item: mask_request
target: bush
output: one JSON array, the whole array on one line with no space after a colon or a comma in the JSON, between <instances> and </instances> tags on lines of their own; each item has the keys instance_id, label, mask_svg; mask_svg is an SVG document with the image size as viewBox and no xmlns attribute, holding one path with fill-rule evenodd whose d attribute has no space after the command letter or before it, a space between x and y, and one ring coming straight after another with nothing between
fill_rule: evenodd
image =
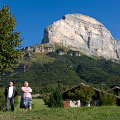
<instances>
[{"instance_id":1,"label":"bush","mask_svg":"<svg viewBox=\"0 0 120 120\"><path fill-rule=\"evenodd\" d=\"M47 95L43 97L43 99L45 103L45 105L48 105L49 103L50 96L48 95Z\"/></svg>"},{"instance_id":2,"label":"bush","mask_svg":"<svg viewBox=\"0 0 120 120\"><path fill-rule=\"evenodd\" d=\"M50 96L46 96L44 99L45 104L49 106L47 107L64 107L62 96L62 93L58 90L57 89L51 93Z\"/></svg>"},{"instance_id":3,"label":"bush","mask_svg":"<svg viewBox=\"0 0 120 120\"><path fill-rule=\"evenodd\" d=\"M100 96L99 106L100 105L116 105L117 101L116 102L116 97L114 95L105 93L101 93Z\"/></svg>"},{"instance_id":4,"label":"bush","mask_svg":"<svg viewBox=\"0 0 120 120\"><path fill-rule=\"evenodd\" d=\"M74 52L73 50L69 50L67 53L68 55L72 54L73 56Z\"/></svg>"},{"instance_id":5,"label":"bush","mask_svg":"<svg viewBox=\"0 0 120 120\"><path fill-rule=\"evenodd\" d=\"M6 107L5 99L4 94L4 89L0 89L0 111L4 111Z\"/></svg>"},{"instance_id":6,"label":"bush","mask_svg":"<svg viewBox=\"0 0 120 120\"><path fill-rule=\"evenodd\" d=\"M61 48L56 50L57 53L61 52L65 52L65 50Z\"/></svg>"}]
</instances>

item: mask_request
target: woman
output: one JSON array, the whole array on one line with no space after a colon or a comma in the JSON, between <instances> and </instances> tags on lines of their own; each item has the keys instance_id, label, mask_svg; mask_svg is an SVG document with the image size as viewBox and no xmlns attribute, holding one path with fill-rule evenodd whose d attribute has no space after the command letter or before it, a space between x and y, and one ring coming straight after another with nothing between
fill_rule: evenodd
<instances>
[{"instance_id":1,"label":"woman","mask_svg":"<svg viewBox=\"0 0 120 120\"><path fill-rule=\"evenodd\" d=\"M32 108L32 98L31 94L32 90L29 86L28 88L28 83L26 80L24 83L24 87L21 88L22 93L21 98L20 108L25 108L25 109L29 108L30 111Z\"/></svg>"}]
</instances>

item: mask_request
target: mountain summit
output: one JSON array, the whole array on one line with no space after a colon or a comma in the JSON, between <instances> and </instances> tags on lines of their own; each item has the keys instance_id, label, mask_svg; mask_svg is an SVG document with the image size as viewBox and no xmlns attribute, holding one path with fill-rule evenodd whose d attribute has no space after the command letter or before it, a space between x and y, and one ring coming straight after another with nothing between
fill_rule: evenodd
<instances>
[{"instance_id":1,"label":"mountain summit","mask_svg":"<svg viewBox=\"0 0 120 120\"><path fill-rule=\"evenodd\" d=\"M79 14L70 14L63 16L64 17L60 20L55 22L46 28L44 32L44 37L42 41L42 43L49 43L53 44L56 43L70 48L71 49L80 51L84 53L85 54L90 55L101 56L108 59L114 59L119 60L120 58L120 41L114 40L114 39L111 34L103 24L91 17Z\"/></svg>"}]
</instances>

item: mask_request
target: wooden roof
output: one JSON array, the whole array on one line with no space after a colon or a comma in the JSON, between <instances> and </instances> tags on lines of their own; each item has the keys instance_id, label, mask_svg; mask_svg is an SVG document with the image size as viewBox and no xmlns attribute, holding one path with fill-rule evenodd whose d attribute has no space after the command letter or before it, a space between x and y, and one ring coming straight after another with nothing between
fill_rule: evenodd
<instances>
[{"instance_id":1,"label":"wooden roof","mask_svg":"<svg viewBox=\"0 0 120 120\"><path fill-rule=\"evenodd\" d=\"M112 90L119 89L120 91L120 87L116 86L111 89Z\"/></svg>"},{"instance_id":2,"label":"wooden roof","mask_svg":"<svg viewBox=\"0 0 120 120\"><path fill-rule=\"evenodd\" d=\"M73 90L81 87L81 86L90 87L90 86L83 83L79 83L81 84L77 85L70 89L63 92L64 93L66 93ZM103 91L96 88L92 87L95 91L101 92Z\"/></svg>"}]
</instances>

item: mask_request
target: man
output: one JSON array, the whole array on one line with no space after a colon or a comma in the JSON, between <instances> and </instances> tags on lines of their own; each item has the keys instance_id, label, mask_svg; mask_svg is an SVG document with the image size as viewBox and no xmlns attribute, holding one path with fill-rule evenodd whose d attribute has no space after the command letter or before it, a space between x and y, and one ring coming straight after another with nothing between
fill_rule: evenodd
<instances>
[{"instance_id":1,"label":"man","mask_svg":"<svg viewBox=\"0 0 120 120\"><path fill-rule=\"evenodd\" d=\"M13 82L9 82L9 86L5 89L5 93L6 105L6 110L9 111L10 111L10 105L11 107L11 111L14 111L14 101L15 97L17 94L17 92L16 87L13 86Z\"/></svg>"}]
</instances>

